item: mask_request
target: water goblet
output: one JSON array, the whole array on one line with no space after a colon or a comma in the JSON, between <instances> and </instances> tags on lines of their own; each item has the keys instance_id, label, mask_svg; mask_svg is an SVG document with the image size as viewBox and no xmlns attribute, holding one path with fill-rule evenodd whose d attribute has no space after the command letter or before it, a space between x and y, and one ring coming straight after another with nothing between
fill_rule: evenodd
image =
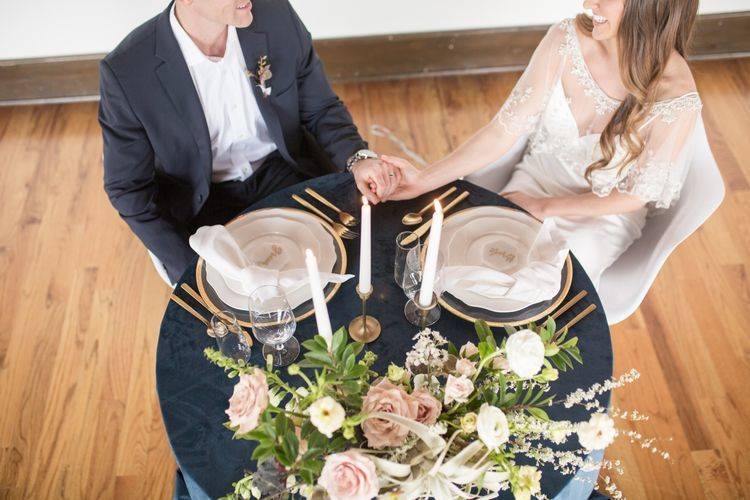
<instances>
[{"instance_id":1,"label":"water goblet","mask_svg":"<svg viewBox=\"0 0 750 500\"><path fill-rule=\"evenodd\" d=\"M262 351L265 360L271 354L274 366L287 366L297 359L300 351L300 345L293 335L296 329L296 322L293 311L288 302L284 293L278 286L266 285L258 288L252 292L249 298L249 310L253 334L263 345Z\"/></svg>"},{"instance_id":2,"label":"water goblet","mask_svg":"<svg viewBox=\"0 0 750 500\"><path fill-rule=\"evenodd\" d=\"M245 339L243 333L235 315L230 311L222 311L217 314L213 315L211 319L210 324L220 352L225 356L237 360L249 361L251 353L251 347Z\"/></svg>"},{"instance_id":3,"label":"water goblet","mask_svg":"<svg viewBox=\"0 0 750 500\"><path fill-rule=\"evenodd\" d=\"M418 302L418 298L422 283L423 265L421 247L415 247L409 251L406 255L402 288L408 300L404 308L404 313L407 320L412 324L421 328L429 326L435 323L439 320L441 313L441 309L437 302L437 298L440 294L442 260L439 256L437 266L438 272L435 281L433 293L433 302L427 307L422 307Z\"/></svg>"},{"instance_id":4,"label":"water goblet","mask_svg":"<svg viewBox=\"0 0 750 500\"><path fill-rule=\"evenodd\" d=\"M396 240L396 250L394 264L394 278L397 284L401 287L403 287L404 275L404 270L406 265L406 261L409 251L415 248L421 249L421 241L419 237L409 244L404 245L403 241L415 234L411 231L404 231L397 235Z\"/></svg>"}]
</instances>

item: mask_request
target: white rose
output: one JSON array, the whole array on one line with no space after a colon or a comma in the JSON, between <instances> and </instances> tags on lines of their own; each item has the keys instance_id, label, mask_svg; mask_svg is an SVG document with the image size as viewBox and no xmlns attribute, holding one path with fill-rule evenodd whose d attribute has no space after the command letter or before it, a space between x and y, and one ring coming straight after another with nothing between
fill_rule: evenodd
<instances>
[{"instance_id":1,"label":"white rose","mask_svg":"<svg viewBox=\"0 0 750 500\"><path fill-rule=\"evenodd\" d=\"M346 417L344 408L334 399L330 396L326 396L315 401L309 408L309 412L311 423L323 434L330 439L333 433L341 428Z\"/></svg>"},{"instance_id":2,"label":"white rose","mask_svg":"<svg viewBox=\"0 0 750 500\"><path fill-rule=\"evenodd\" d=\"M447 381L445 386L444 403L447 405L454 401L458 403L466 403L469 397L474 390L473 382L468 378L464 376L459 377L455 377L452 375L448 375Z\"/></svg>"},{"instance_id":3,"label":"white rose","mask_svg":"<svg viewBox=\"0 0 750 500\"><path fill-rule=\"evenodd\" d=\"M476 372L476 364L470 360L465 358L461 358L456 362L455 367L455 371L460 375L464 376L469 377L473 376Z\"/></svg>"},{"instance_id":4,"label":"white rose","mask_svg":"<svg viewBox=\"0 0 750 500\"><path fill-rule=\"evenodd\" d=\"M507 418L503 412L498 408L485 403L481 407L477 418L476 429L480 439L490 450L495 450L501 445L508 441L510 434Z\"/></svg>"},{"instance_id":5,"label":"white rose","mask_svg":"<svg viewBox=\"0 0 750 500\"><path fill-rule=\"evenodd\" d=\"M509 367L518 376L525 379L531 378L537 374L541 369L543 365L545 349L543 342L538 334L529 329L525 329L512 334L508 339L506 343L506 351Z\"/></svg>"},{"instance_id":6,"label":"white rose","mask_svg":"<svg viewBox=\"0 0 750 500\"><path fill-rule=\"evenodd\" d=\"M540 481L541 479L541 472L532 466L521 466L518 470L514 486L512 490L515 500L529 500L533 494L534 496L541 491Z\"/></svg>"},{"instance_id":7,"label":"white rose","mask_svg":"<svg viewBox=\"0 0 750 500\"><path fill-rule=\"evenodd\" d=\"M578 424L578 428L577 433L580 444L587 450L599 450L604 449L611 444L617 435L617 431L615 428L613 419L605 413L596 413L591 416L589 421Z\"/></svg>"}]
</instances>

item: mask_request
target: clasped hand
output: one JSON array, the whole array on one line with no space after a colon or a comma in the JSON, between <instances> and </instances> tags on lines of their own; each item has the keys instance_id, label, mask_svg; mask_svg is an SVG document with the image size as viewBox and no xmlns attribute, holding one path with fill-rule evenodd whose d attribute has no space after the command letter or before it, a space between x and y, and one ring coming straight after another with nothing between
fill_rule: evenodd
<instances>
[{"instance_id":1,"label":"clasped hand","mask_svg":"<svg viewBox=\"0 0 750 500\"><path fill-rule=\"evenodd\" d=\"M355 181L359 190L368 200L373 205L384 201L410 199L430 190L424 184L419 182L420 171L409 162L400 158L382 155L379 159L367 159L359 161L352 169Z\"/></svg>"},{"instance_id":2,"label":"clasped hand","mask_svg":"<svg viewBox=\"0 0 750 500\"><path fill-rule=\"evenodd\" d=\"M419 170L408 161L397 157L383 155L378 159L369 159L360 161L353 169L355 180L359 189L368 199L370 203L375 204L390 200L398 200L411 199L438 187L431 184L428 177L423 170ZM500 194L522 208L541 221L547 216L545 199L532 197L519 192L515 191Z\"/></svg>"}]
</instances>

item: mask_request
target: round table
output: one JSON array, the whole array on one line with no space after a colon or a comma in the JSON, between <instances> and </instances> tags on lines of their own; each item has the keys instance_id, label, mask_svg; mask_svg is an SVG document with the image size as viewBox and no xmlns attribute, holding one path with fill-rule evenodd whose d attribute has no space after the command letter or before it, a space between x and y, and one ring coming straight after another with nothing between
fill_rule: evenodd
<instances>
[{"instance_id":1,"label":"round table","mask_svg":"<svg viewBox=\"0 0 750 500\"><path fill-rule=\"evenodd\" d=\"M206 335L206 327L170 300L163 317L157 351L156 375L158 395L167 435L191 498L218 498L232 491L232 483L244 476L244 471L254 466L250 460L253 442L232 439L232 433L221 424L227 420L225 413L234 382L226 377L223 371L206 360L202 350L216 343ZM382 336L366 347L379 356L374 368L383 374L390 361L402 364L417 329L406 321L403 315L405 296L392 277L396 235L405 229L400 220L403 214L418 210L437 195L429 193L413 200L380 204L372 208L372 277L374 292L368 303L368 313L378 318L382 326ZM559 318L560 322L567 321L592 302L598 308L574 327L585 364L565 373L553 384L553 393L561 396L610 377L612 373L612 351L608 324L594 287L578 262L573 257L573 280L566 300L582 290L588 290L588 296ZM248 210L273 207L299 207L291 198L291 194L301 194L308 185L349 213L358 214L361 199L351 174L331 174L302 183L273 194L251 206ZM361 304L356 294L356 278L345 283L327 305L334 330L345 325L360 312ZM543 471L542 490L550 498L578 498L589 494L573 491L592 487L546 467ZM432 327L460 346L467 341L478 341L472 324L456 317L444 310L439 322ZM496 194L464 181L457 181L458 193L468 189L470 195L458 208L485 205L515 206ZM566 409L559 405L548 409L551 418L575 421L587 420L589 414L581 407ZM348 257L348 273L358 275L359 239L345 241ZM301 343L315 334L316 326L314 317L299 322L295 335ZM185 283L196 289L195 268L190 265L178 285ZM260 349L256 342L251 363L262 364ZM602 403L607 405L609 394L604 394ZM504 335L501 329L496 329L497 335Z\"/></svg>"}]
</instances>

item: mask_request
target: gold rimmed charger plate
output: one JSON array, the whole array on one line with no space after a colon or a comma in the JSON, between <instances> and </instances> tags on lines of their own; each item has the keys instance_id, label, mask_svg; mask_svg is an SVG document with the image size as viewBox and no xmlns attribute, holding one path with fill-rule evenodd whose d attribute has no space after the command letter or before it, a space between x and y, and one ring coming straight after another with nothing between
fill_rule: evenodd
<instances>
[{"instance_id":1,"label":"gold rimmed charger plate","mask_svg":"<svg viewBox=\"0 0 750 500\"><path fill-rule=\"evenodd\" d=\"M525 325L550 315L563 301L570 290L572 282L573 270L571 257L568 252L561 274L561 287L557 294L550 300L534 304L514 312L501 313L467 305L457 298L449 294L450 298L446 299L445 293L438 297L438 303L446 310L458 317L471 322L483 320L490 326L497 327ZM464 212L479 207L470 207L454 213L445 218L444 223ZM501 209L523 213L532 219L538 220L524 212L513 208L497 206ZM428 236L422 250L422 260L424 260L429 239Z\"/></svg>"},{"instance_id":2,"label":"gold rimmed charger plate","mask_svg":"<svg viewBox=\"0 0 750 500\"><path fill-rule=\"evenodd\" d=\"M199 258L196 268L196 280L198 291L210 311L214 314L218 314L223 310L232 311L238 319L239 324L246 327L252 327L248 311L236 309L222 302L216 293L212 290L205 277L205 262L203 258ZM304 210L284 207L273 207L275 208L261 209L243 214L226 223L230 224L249 216L270 210L281 210L302 213L315 219L331 236L335 242L334 246L337 253L334 268L331 272L338 274L345 274L348 260L343 241L328 223L316 215ZM314 311L312 299L309 299L293 310L296 321L301 321L313 315ZM330 301L340 288L343 283L329 283L324 290L326 302Z\"/></svg>"}]
</instances>

